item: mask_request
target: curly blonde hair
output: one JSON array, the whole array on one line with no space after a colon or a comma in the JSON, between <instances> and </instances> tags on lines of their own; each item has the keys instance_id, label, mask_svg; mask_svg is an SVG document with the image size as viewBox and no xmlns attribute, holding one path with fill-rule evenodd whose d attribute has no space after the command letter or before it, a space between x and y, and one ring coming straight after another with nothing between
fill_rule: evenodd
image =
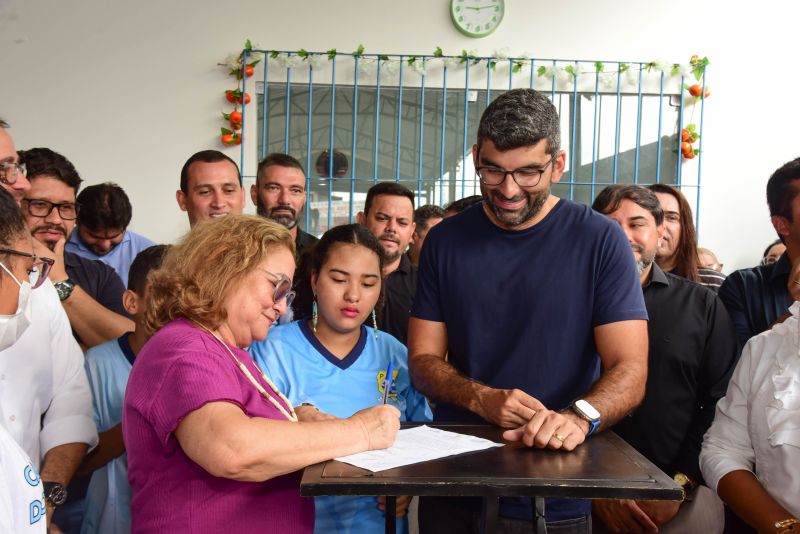
<instances>
[{"instance_id":1,"label":"curly blonde hair","mask_svg":"<svg viewBox=\"0 0 800 534\"><path fill-rule=\"evenodd\" d=\"M286 228L269 219L248 215L228 215L222 219L198 224L175 245L167 253L160 268L149 275L144 326L149 335L173 320L181 317L198 322L212 329L219 327L228 316L223 306L226 296L232 293L239 283L276 249L284 248L295 254L295 242Z\"/></svg>"}]
</instances>

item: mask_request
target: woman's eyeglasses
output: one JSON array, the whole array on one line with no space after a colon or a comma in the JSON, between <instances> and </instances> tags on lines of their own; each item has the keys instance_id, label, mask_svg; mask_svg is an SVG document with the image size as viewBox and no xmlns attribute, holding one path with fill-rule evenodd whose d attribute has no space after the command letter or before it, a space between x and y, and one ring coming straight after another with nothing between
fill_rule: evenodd
<instances>
[{"instance_id":1,"label":"woman's eyeglasses","mask_svg":"<svg viewBox=\"0 0 800 534\"><path fill-rule=\"evenodd\" d=\"M37 256L36 254L29 253L6 248L0 248L0 254L9 254L33 259L33 269L28 271L30 275L33 272L38 272L38 277L32 284L32 288L37 288L41 286L47 278L50 271L54 263L54 260L50 258Z\"/></svg>"},{"instance_id":2,"label":"woman's eyeglasses","mask_svg":"<svg viewBox=\"0 0 800 534\"><path fill-rule=\"evenodd\" d=\"M296 293L291 289L292 285L292 281L284 274L275 274L264 269L260 269L271 277L277 279L269 281L274 285L273 302L277 304L285 298L287 307L291 307L293 301Z\"/></svg>"}]
</instances>

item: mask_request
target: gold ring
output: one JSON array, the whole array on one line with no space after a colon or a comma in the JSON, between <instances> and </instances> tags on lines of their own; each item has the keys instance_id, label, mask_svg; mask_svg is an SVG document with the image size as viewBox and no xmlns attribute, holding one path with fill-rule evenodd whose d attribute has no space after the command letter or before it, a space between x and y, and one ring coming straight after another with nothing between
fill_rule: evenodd
<instances>
[{"instance_id":1,"label":"gold ring","mask_svg":"<svg viewBox=\"0 0 800 534\"><path fill-rule=\"evenodd\" d=\"M565 439L566 438L557 433L555 433L552 437L561 442L562 443L564 443Z\"/></svg>"}]
</instances>

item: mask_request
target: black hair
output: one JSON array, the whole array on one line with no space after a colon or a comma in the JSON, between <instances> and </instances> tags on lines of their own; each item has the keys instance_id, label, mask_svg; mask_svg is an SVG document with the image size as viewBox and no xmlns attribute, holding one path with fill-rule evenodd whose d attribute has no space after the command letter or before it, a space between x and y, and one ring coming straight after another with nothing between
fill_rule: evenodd
<instances>
[{"instance_id":1,"label":"black hair","mask_svg":"<svg viewBox=\"0 0 800 534\"><path fill-rule=\"evenodd\" d=\"M500 152L535 145L544 138L548 141L547 152L553 156L558 154L560 147L560 124L557 110L551 101L543 94L532 89L514 89L504 93L489 104L482 114L477 133L477 143L479 150L485 140L490 140Z\"/></svg>"},{"instance_id":2,"label":"black hair","mask_svg":"<svg viewBox=\"0 0 800 534\"><path fill-rule=\"evenodd\" d=\"M21 211L19 207L11 194L0 186L0 246L8 248L14 241L28 234L28 230Z\"/></svg>"},{"instance_id":3,"label":"black hair","mask_svg":"<svg viewBox=\"0 0 800 534\"><path fill-rule=\"evenodd\" d=\"M762 258L766 258L771 249L772 248L777 245L783 243L781 239L776 239L776 240L769 244L767 248L763 251Z\"/></svg>"},{"instance_id":4,"label":"black hair","mask_svg":"<svg viewBox=\"0 0 800 534\"><path fill-rule=\"evenodd\" d=\"M396 182L381 182L374 185L368 190L364 207L364 214L368 215L376 196L385 195L407 197L410 201L413 209L415 197L413 192L406 187Z\"/></svg>"},{"instance_id":5,"label":"black hair","mask_svg":"<svg viewBox=\"0 0 800 534\"><path fill-rule=\"evenodd\" d=\"M644 187L637 185L620 184L606 187L596 197L592 205L592 209L605 215L612 213L618 209L623 200L629 200L646 210L653 216L656 226L661 225L665 216L657 196L654 192Z\"/></svg>"},{"instance_id":6,"label":"black hair","mask_svg":"<svg viewBox=\"0 0 800 534\"><path fill-rule=\"evenodd\" d=\"M38 176L51 176L61 181L73 189L77 195L82 180L74 166L66 157L48 148L41 147L17 151L21 162L26 166L26 171L28 179L30 180Z\"/></svg>"},{"instance_id":7,"label":"black hair","mask_svg":"<svg viewBox=\"0 0 800 534\"><path fill-rule=\"evenodd\" d=\"M451 213L456 214L461 212L475 204L480 203L483 199L482 195L473 195L456 200L447 205L445 209L445 213Z\"/></svg>"},{"instance_id":8,"label":"black hair","mask_svg":"<svg viewBox=\"0 0 800 534\"><path fill-rule=\"evenodd\" d=\"M791 205L794 199L800 191L800 185L796 185L794 181L800 179L800 157L786 163L774 172L768 180L766 191L767 201L771 216L780 216L785 218L791 223L793 219Z\"/></svg>"},{"instance_id":9,"label":"black hair","mask_svg":"<svg viewBox=\"0 0 800 534\"><path fill-rule=\"evenodd\" d=\"M0 119L0 128L4 129L8 129L10 126L8 122L1 118Z\"/></svg>"},{"instance_id":10,"label":"black hair","mask_svg":"<svg viewBox=\"0 0 800 534\"><path fill-rule=\"evenodd\" d=\"M435 218L444 218L446 213L444 209L436 205L425 205L418 208L414 211L414 221L418 232L427 230L429 220Z\"/></svg>"},{"instance_id":11,"label":"black hair","mask_svg":"<svg viewBox=\"0 0 800 534\"><path fill-rule=\"evenodd\" d=\"M282 153L270 153L258 164L256 176L256 184L258 184L265 170L269 167L274 165L278 166L298 169L305 175L305 171L300 163L297 159L290 155Z\"/></svg>"},{"instance_id":12,"label":"black hair","mask_svg":"<svg viewBox=\"0 0 800 534\"><path fill-rule=\"evenodd\" d=\"M310 269L312 273L318 274L321 270L330 253L331 248L336 244L340 243L358 245L363 246L375 253L379 259L379 264L380 272L382 273L385 259L384 250L378 239L364 226L357 224L349 224L334 227L325 232L320 239L314 246L310 259Z\"/></svg>"},{"instance_id":13,"label":"black hair","mask_svg":"<svg viewBox=\"0 0 800 534\"><path fill-rule=\"evenodd\" d=\"M184 164L181 170L180 177L180 190L184 193L188 193L188 180L189 169L192 164L196 162L207 163L213 163L227 161L233 165L238 175L240 175L239 167L235 161L220 151L214 150L203 150L192 155Z\"/></svg>"},{"instance_id":14,"label":"black hair","mask_svg":"<svg viewBox=\"0 0 800 534\"><path fill-rule=\"evenodd\" d=\"M109 182L101 184L88 186L77 196L76 203L78 207L77 224L93 232L99 232L111 229L118 229L124 231L130 223L132 216L132 207L128 197L122 188L116 184Z\"/></svg>"},{"instance_id":15,"label":"black hair","mask_svg":"<svg viewBox=\"0 0 800 534\"><path fill-rule=\"evenodd\" d=\"M171 245L153 245L139 252L133 261L130 266L129 272L127 289L132 291L143 298L146 287L149 273L159 268L167 252L171 247Z\"/></svg>"}]
</instances>

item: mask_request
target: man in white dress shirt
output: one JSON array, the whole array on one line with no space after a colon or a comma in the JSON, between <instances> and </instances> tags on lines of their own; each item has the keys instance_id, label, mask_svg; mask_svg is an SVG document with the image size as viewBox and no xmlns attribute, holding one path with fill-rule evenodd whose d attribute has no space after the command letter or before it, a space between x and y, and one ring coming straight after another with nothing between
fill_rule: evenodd
<instances>
[{"instance_id":1,"label":"man in white dress shirt","mask_svg":"<svg viewBox=\"0 0 800 534\"><path fill-rule=\"evenodd\" d=\"M52 516L55 506L63 501L66 487L89 448L97 444L97 433L93 420L91 395L83 364L83 355L71 332L70 324L51 281L47 280L30 295L33 310L30 325L13 345L0 352L0 423L26 453L40 473L44 488L48 521ZM0 164L4 164L0 176L0 185L13 196L18 203L30 185L22 169L17 166L18 156L12 139L7 130L8 124L0 119Z\"/></svg>"}]
</instances>

